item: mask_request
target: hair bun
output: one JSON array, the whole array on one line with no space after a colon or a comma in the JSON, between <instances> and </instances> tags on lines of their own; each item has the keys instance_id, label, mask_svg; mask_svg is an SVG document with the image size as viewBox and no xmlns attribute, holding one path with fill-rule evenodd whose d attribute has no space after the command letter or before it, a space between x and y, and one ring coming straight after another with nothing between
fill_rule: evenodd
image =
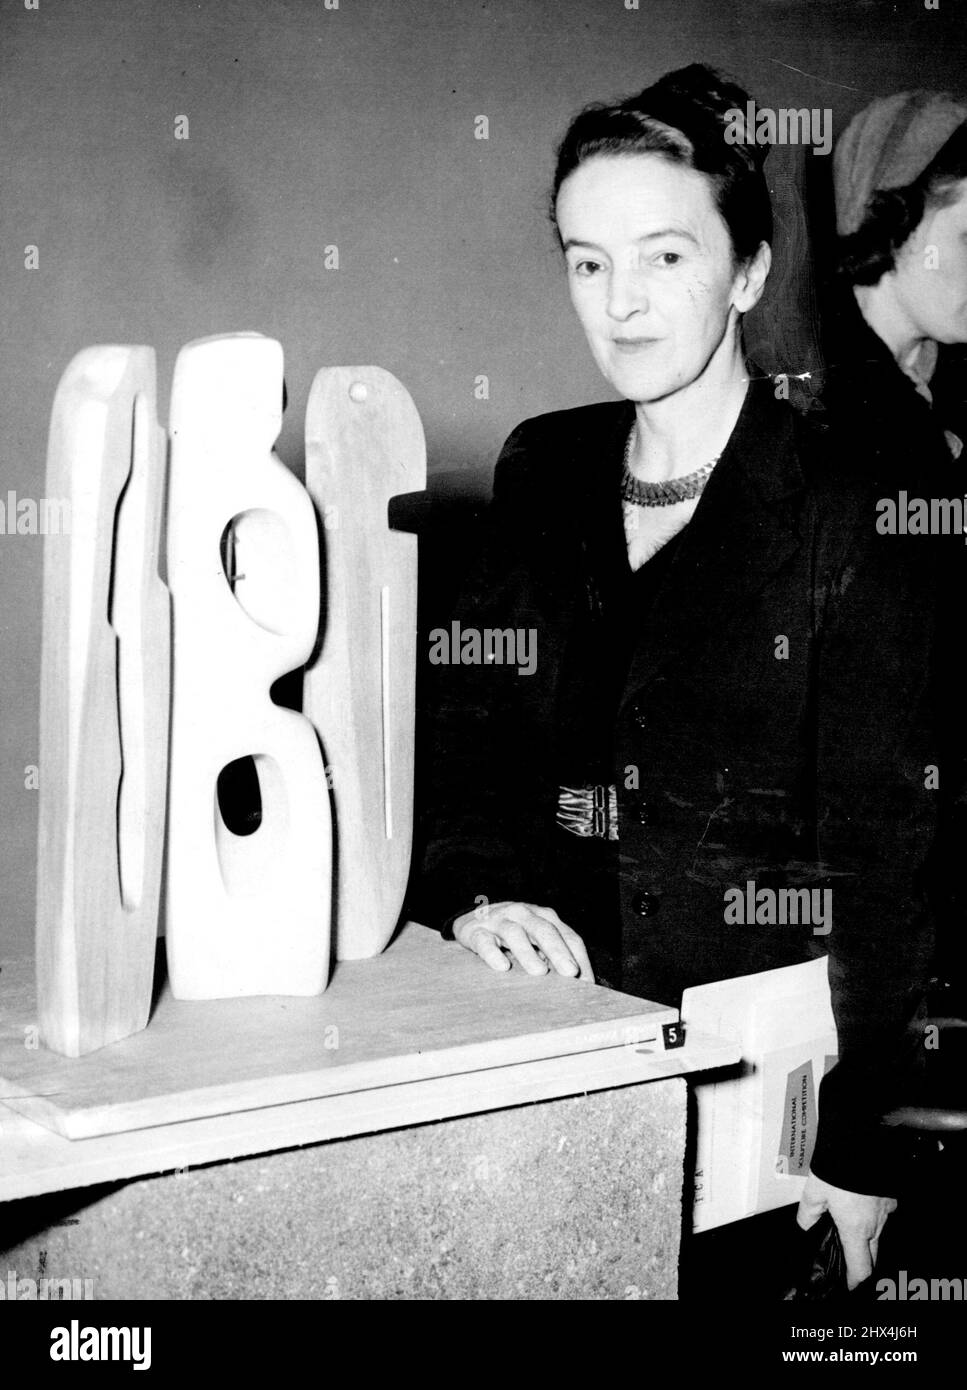
<instances>
[{"instance_id":1,"label":"hair bun","mask_svg":"<svg viewBox=\"0 0 967 1390\"><path fill-rule=\"evenodd\" d=\"M744 117L749 103L754 102L749 93L736 82L706 64L694 63L666 74L631 100L635 106L678 128L697 146L710 139L721 140L731 112L741 111ZM758 145L754 138L748 142L729 143L731 150L757 171L761 171L769 151L769 145Z\"/></svg>"},{"instance_id":2,"label":"hair bun","mask_svg":"<svg viewBox=\"0 0 967 1390\"><path fill-rule=\"evenodd\" d=\"M666 74L641 93L642 99L652 94L671 95L684 100L705 112L711 120L724 122L728 112L737 108L745 111L747 104L752 98L740 85L707 65L695 63Z\"/></svg>"}]
</instances>

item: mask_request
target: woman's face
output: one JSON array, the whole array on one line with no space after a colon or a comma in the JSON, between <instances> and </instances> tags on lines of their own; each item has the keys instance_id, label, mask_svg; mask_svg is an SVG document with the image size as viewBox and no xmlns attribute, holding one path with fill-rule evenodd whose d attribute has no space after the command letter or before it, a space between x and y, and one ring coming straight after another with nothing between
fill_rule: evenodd
<instances>
[{"instance_id":1,"label":"woman's face","mask_svg":"<svg viewBox=\"0 0 967 1390\"><path fill-rule=\"evenodd\" d=\"M967 178L954 186L955 199L944 206L928 210L918 227L897 254L895 268L887 278L892 280L895 300L916 335L946 344L967 342L967 183Z\"/></svg>"},{"instance_id":2,"label":"woman's face","mask_svg":"<svg viewBox=\"0 0 967 1390\"><path fill-rule=\"evenodd\" d=\"M600 371L621 395L636 402L655 402L688 386L703 374L713 357L737 351L737 317L757 302L769 268L769 250L764 245L749 267L735 267L729 231L716 206L709 180L693 170L652 154L595 156L578 166L562 183L556 205L557 224L565 252L571 298Z\"/></svg>"}]
</instances>

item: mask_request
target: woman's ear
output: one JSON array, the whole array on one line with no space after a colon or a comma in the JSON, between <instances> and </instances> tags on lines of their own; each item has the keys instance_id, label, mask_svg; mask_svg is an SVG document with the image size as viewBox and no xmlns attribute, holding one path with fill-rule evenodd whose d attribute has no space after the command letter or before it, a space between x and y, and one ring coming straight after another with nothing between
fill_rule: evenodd
<instances>
[{"instance_id":1,"label":"woman's ear","mask_svg":"<svg viewBox=\"0 0 967 1390\"><path fill-rule=\"evenodd\" d=\"M755 253L739 270L735 278L732 299L732 303L740 313L746 313L756 305L762 294L772 263L772 257L770 245L763 240Z\"/></svg>"}]
</instances>

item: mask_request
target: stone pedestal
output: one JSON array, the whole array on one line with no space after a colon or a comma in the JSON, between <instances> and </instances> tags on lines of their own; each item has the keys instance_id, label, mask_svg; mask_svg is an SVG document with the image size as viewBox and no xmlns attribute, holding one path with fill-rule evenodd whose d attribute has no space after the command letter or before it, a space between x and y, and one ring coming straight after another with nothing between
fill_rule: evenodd
<instances>
[{"instance_id":1,"label":"stone pedestal","mask_svg":"<svg viewBox=\"0 0 967 1390\"><path fill-rule=\"evenodd\" d=\"M680 1235L686 1107L685 1081L673 1078L313 1145L144 1179L10 1202L2 1208L0 1278L88 1280L94 1299L469 1299L675 1299Z\"/></svg>"}]
</instances>

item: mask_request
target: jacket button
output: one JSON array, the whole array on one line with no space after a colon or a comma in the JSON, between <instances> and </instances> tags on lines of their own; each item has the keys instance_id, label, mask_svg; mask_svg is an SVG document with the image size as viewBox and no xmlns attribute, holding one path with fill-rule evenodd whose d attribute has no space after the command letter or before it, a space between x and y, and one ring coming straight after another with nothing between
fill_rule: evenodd
<instances>
[{"instance_id":1,"label":"jacket button","mask_svg":"<svg viewBox=\"0 0 967 1390\"><path fill-rule=\"evenodd\" d=\"M646 826L652 823L653 819L649 807L647 803L642 802L638 807L637 818L641 825Z\"/></svg>"},{"instance_id":2,"label":"jacket button","mask_svg":"<svg viewBox=\"0 0 967 1390\"><path fill-rule=\"evenodd\" d=\"M632 912L641 917L648 917L657 913L660 908L661 896L649 890L638 890L633 896L631 902Z\"/></svg>"},{"instance_id":3,"label":"jacket button","mask_svg":"<svg viewBox=\"0 0 967 1390\"><path fill-rule=\"evenodd\" d=\"M629 706L629 712L635 723L640 727L644 727L646 723L646 717L645 704L642 699L634 699Z\"/></svg>"}]
</instances>

